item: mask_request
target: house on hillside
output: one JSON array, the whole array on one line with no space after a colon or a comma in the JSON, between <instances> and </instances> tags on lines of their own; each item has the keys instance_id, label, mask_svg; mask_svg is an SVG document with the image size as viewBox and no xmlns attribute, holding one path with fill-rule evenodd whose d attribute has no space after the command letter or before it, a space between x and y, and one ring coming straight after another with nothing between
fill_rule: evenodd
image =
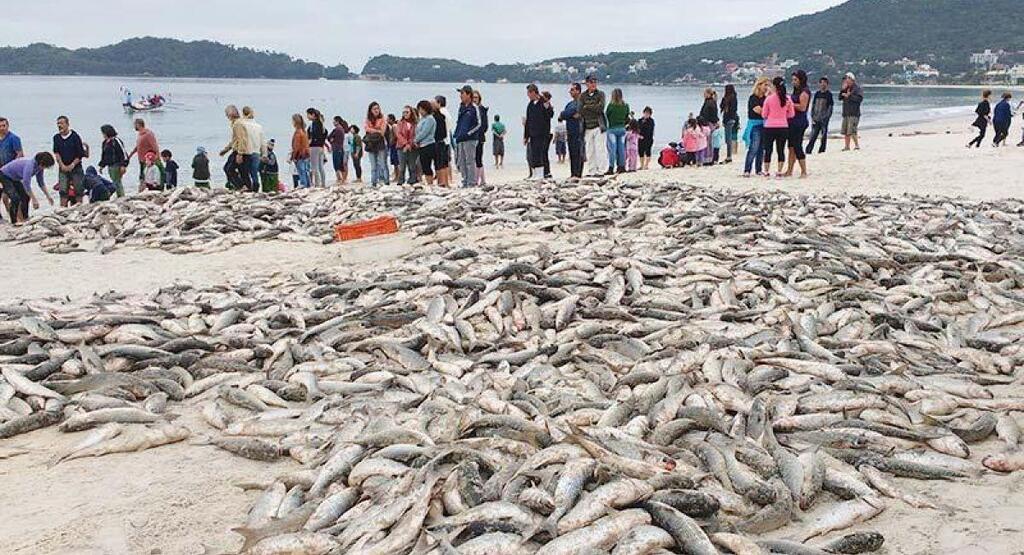
<instances>
[{"instance_id":1,"label":"house on hillside","mask_svg":"<svg viewBox=\"0 0 1024 555\"><path fill-rule=\"evenodd\" d=\"M990 69L998 63L999 55L990 49L986 49L983 53L972 53L970 59L971 65L986 69Z\"/></svg>"}]
</instances>

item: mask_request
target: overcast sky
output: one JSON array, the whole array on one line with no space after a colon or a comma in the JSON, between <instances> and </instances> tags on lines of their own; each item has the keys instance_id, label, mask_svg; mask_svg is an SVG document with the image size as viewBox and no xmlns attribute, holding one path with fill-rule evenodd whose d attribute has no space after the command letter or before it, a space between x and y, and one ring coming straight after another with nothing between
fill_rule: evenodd
<instances>
[{"instance_id":1,"label":"overcast sky","mask_svg":"<svg viewBox=\"0 0 1024 555\"><path fill-rule=\"evenodd\" d=\"M750 33L796 15L815 12L839 4L844 0L571 0L368 0L291 0L269 3L262 0L175 0L161 1L93 0L81 3L64 0L35 0L4 11L0 44L15 46L44 42L74 48L100 46L137 36L173 37L186 40L207 39L242 46L275 50L330 65L344 63L358 72L369 58L382 52L394 55L455 58L472 63L534 61L561 56L616 51L649 50Z\"/></svg>"}]
</instances>

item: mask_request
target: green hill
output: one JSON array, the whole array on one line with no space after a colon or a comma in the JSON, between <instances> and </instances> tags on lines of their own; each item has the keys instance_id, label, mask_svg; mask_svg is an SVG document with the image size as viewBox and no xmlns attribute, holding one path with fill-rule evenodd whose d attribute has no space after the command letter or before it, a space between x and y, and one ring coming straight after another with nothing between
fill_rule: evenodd
<instances>
[{"instance_id":1,"label":"green hill","mask_svg":"<svg viewBox=\"0 0 1024 555\"><path fill-rule=\"evenodd\" d=\"M392 78L431 81L497 80L524 81L578 78L589 69L618 82L670 82L682 80L718 80L728 77L726 65L750 63L772 66L771 61L793 59L808 71L835 74L851 70L863 76L863 81L889 81L915 69L914 64L892 64L905 58L936 68L945 80L973 80L979 77L969 63L970 54L988 49L1009 51L1007 61L1024 61L1024 18L1020 15L1021 0L853 0L824 11L787 20L744 37L730 38L650 52L615 53L557 58L534 64L472 66L452 60L380 56L369 61L362 72ZM562 67L552 72L552 63Z\"/></svg>"},{"instance_id":2,"label":"green hill","mask_svg":"<svg viewBox=\"0 0 1024 555\"><path fill-rule=\"evenodd\" d=\"M347 79L355 77L345 65L326 67L320 64L294 59L285 54L235 47L209 41L188 42L172 39L146 37L126 40L113 45L96 48L69 49L38 43L23 47L0 47L0 74L135 76L223 78L317 79L323 77L330 79Z\"/></svg>"}]
</instances>

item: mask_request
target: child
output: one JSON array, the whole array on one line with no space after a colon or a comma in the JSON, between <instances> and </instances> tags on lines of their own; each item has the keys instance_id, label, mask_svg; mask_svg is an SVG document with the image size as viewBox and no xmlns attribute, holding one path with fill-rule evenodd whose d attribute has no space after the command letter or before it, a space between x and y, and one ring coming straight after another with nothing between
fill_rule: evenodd
<instances>
[{"instance_id":1,"label":"child","mask_svg":"<svg viewBox=\"0 0 1024 555\"><path fill-rule=\"evenodd\" d=\"M116 185L111 181L106 179L99 175L95 167L90 166L86 171L82 186L82 190L83 196L88 195L91 203L106 201L110 199L116 192Z\"/></svg>"},{"instance_id":2,"label":"child","mask_svg":"<svg viewBox=\"0 0 1024 555\"><path fill-rule=\"evenodd\" d=\"M196 154L193 159L192 164L194 185L199 188L210 189L210 177L209 160L207 156L207 151L203 146L198 146Z\"/></svg>"},{"instance_id":3,"label":"child","mask_svg":"<svg viewBox=\"0 0 1024 555\"><path fill-rule=\"evenodd\" d=\"M698 157L700 152L707 147L701 143L705 139L696 119L691 118L687 122L683 135L683 146L685 153L685 157L683 160L683 166L698 165L699 161Z\"/></svg>"},{"instance_id":4,"label":"child","mask_svg":"<svg viewBox=\"0 0 1024 555\"><path fill-rule=\"evenodd\" d=\"M276 141L272 138L267 144L267 156L261 160L260 169L262 192L267 193L279 192L279 167L277 158L274 149Z\"/></svg>"},{"instance_id":5,"label":"child","mask_svg":"<svg viewBox=\"0 0 1024 555\"><path fill-rule=\"evenodd\" d=\"M156 191L162 189L162 180L161 173L155 162L156 156L152 151L146 154L144 163L145 165L143 173L143 189L149 191Z\"/></svg>"},{"instance_id":6,"label":"child","mask_svg":"<svg viewBox=\"0 0 1024 555\"><path fill-rule=\"evenodd\" d=\"M555 147L557 159L559 164L565 164L567 153L567 125L563 122L558 122L554 131Z\"/></svg>"},{"instance_id":7,"label":"child","mask_svg":"<svg viewBox=\"0 0 1024 555\"><path fill-rule=\"evenodd\" d=\"M680 159L678 153L678 144L673 142L661 151L658 160L660 166L665 169L674 168L679 166Z\"/></svg>"},{"instance_id":8,"label":"child","mask_svg":"<svg viewBox=\"0 0 1024 555\"><path fill-rule=\"evenodd\" d=\"M175 188L178 182L177 177L177 173L179 166L172 158L172 152L169 150L163 150L161 153L161 159L163 160L164 168L164 184L165 188Z\"/></svg>"},{"instance_id":9,"label":"child","mask_svg":"<svg viewBox=\"0 0 1024 555\"><path fill-rule=\"evenodd\" d=\"M720 159L720 153L724 137L724 131L722 127L717 127L712 131L711 142L712 142L713 154L712 164L718 164Z\"/></svg>"},{"instance_id":10,"label":"child","mask_svg":"<svg viewBox=\"0 0 1024 555\"><path fill-rule=\"evenodd\" d=\"M363 149L362 140L360 136L360 131L358 126L352 125L350 129L352 146L350 150L354 169L356 176L355 183L362 183L362 169L361 160L363 156Z\"/></svg>"},{"instance_id":11,"label":"child","mask_svg":"<svg viewBox=\"0 0 1024 555\"><path fill-rule=\"evenodd\" d=\"M697 125L700 132L700 137L699 141L700 149L696 154L696 165L701 166L710 165L711 156L709 147L710 145L711 125L701 117L697 117Z\"/></svg>"},{"instance_id":12,"label":"child","mask_svg":"<svg viewBox=\"0 0 1024 555\"><path fill-rule=\"evenodd\" d=\"M635 119L629 123L626 138L626 164L628 172L637 172L639 165L639 149L640 133L639 124Z\"/></svg>"}]
</instances>

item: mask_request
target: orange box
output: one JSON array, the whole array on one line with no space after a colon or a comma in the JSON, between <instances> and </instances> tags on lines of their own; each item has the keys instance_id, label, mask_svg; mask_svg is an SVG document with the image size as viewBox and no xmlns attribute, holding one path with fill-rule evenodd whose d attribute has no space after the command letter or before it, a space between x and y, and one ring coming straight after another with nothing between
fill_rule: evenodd
<instances>
[{"instance_id":1,"label":"orange box","mask_svg":"<svg viewBox=\"0 0 1024 555\"><path fill-rule=\"evenodd\" d=\"M335 226L334 231L334 236L336 241L348 241L383 235L396 233L399 229L398 223L397 219L392 216L383 216L375 219L349 224L340 224Z\"/></svg>"}]
</instances>

